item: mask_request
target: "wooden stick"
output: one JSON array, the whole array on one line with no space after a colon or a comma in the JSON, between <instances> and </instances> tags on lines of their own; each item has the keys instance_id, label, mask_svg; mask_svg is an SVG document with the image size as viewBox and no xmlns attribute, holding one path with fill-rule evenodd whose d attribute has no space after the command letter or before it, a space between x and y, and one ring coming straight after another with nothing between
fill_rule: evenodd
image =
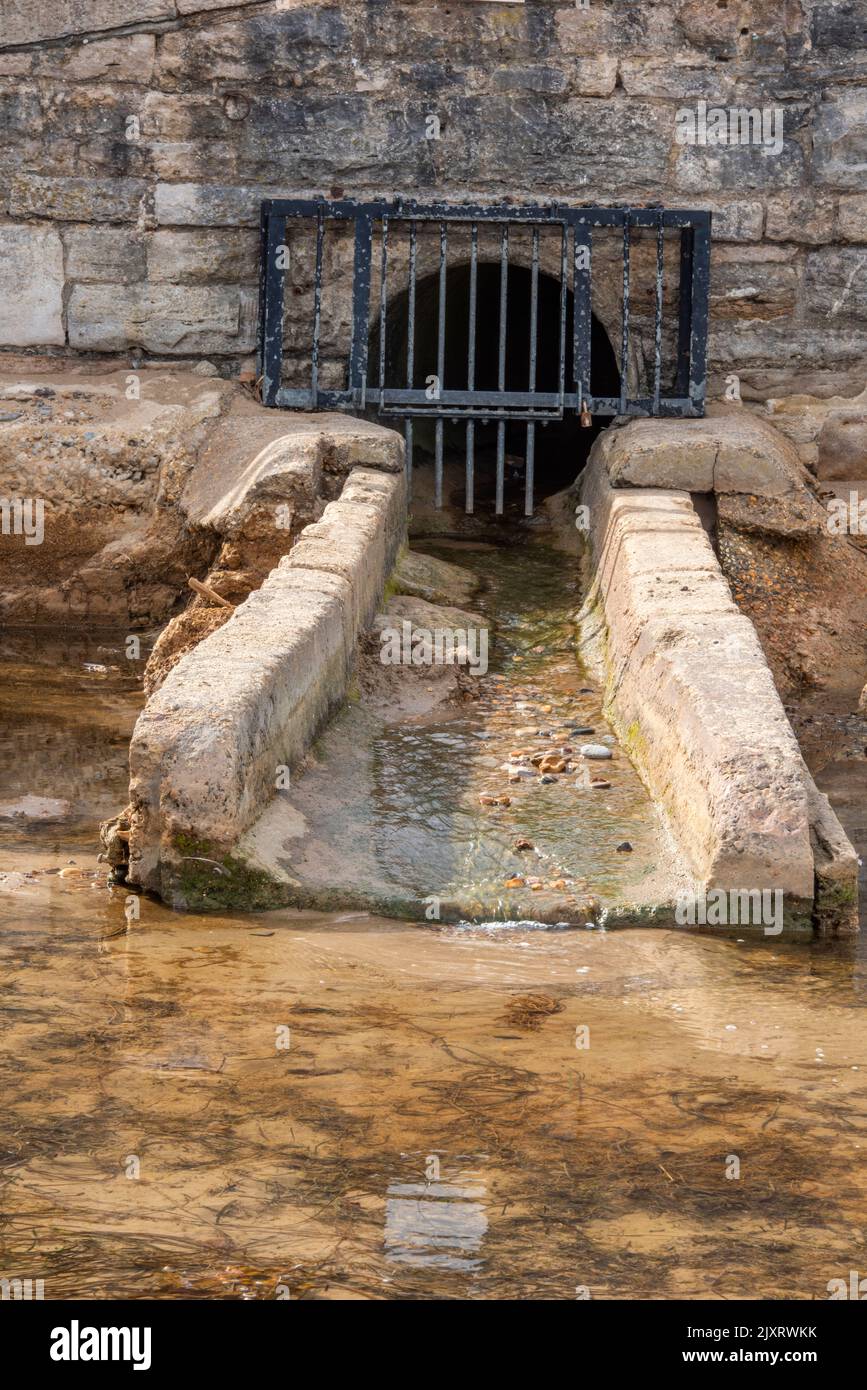
<instances>
[{"instance_id":1,"label":"wooden stick","mask_svg":"<svg viewBox=\"0 0 867 1390\"><path fill-rule=\"evenodd\" d=\"M235 605L221 595L208 585L194 578L190 577L188 581L189 586L197 593L205 597L219 605L234 609Z\"/></svg>"}]
</instances>

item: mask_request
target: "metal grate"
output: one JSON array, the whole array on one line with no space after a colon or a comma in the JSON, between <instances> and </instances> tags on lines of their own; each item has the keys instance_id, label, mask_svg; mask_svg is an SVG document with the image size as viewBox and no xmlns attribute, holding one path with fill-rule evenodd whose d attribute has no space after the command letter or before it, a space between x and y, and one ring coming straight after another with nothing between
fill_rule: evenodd
<instances>
[{"instance_id":1,"label":"metal grate","mask_svg":"<svg viewBox=\"0 0 867 1390\"><path fill-rule=\"evenodd\" d=\"M434 421L435 501L442 504L444 422L465 422L467 509L472 510L476 423L496 425L496 512L503 512L506 422L526 421L525 512L532 514L536 427L569 414L697 416L704 412L711 213L704 211L677 211L660 208L528 207L313 200L268 200L261 205L260 370L263 404L281 408L369 410L405 420L408 468L412 467L414 420ZM609 305L616 282L616 351L620 394L593 394L591 345L594 297L603 276ZM522 354L527 376L518 390L507 369L507 346L515 354L513 314L516 244L529 302ZM468 316L458 384L446 350L455 294L449 300L449 275L462 266L459 314ZM499 266L495 363L489 327L478 320L480 267ZM556 315L540 325L540 274L557 283ZM436 320L429 362L420 362L416 349L420 316ZM540 331L549 335L546 361L557 362L553 381L539 382ZM389 343L389 315L400 296L400 358ZM434 296L423 310L418 301L421 283L430 284ZM485 344L490 380L478 369L479 343Z\"/></svg>"}]
</instances>

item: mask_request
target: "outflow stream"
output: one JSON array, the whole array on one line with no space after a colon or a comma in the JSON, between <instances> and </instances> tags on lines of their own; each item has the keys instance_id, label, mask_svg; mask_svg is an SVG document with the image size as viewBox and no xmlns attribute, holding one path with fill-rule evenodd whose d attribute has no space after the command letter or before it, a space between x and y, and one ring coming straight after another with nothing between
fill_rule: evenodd
<instances>
[{"instance_id":1,"label":"outflow stream","mask_svg":"<svg viewBox=\"0 0 867 1390\"><path fill-rule=\"evenodd\" d=\"M473 572L483 584L472 605L488 623L488 670L463 681L466 696L423 715L390 712L368 697L349 703L326 730L302 776L294 783L285 815L277 804L268 815L268 838L286 853L280 861L302 887L301 905L319 908L357 907L428 920L525 921L564 925L641 919L675 898L676 857L655 807L603 716L599 692L577 658L574 616L580 601L576 561L554 549L525 540L512 546L468 542L416 546ZM592 746L598 758L581 755Z\"/></svg>"}]
</instances>

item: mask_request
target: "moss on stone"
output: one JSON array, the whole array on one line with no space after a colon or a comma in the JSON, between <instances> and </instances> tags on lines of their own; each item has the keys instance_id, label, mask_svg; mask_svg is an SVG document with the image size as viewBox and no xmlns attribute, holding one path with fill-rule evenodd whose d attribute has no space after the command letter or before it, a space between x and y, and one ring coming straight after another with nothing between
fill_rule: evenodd
<instances>
[{"instance_id":1,"label":"moss on stone","mask_svg":"<svg viewBox=\"0 0 867 1390\"><path fill-rule=\"evenodd\" d=\"M289 896L288 885L279 883L264 871L252 867L240 858L220 851L207 842L181 833L175 837L173 846L177 854L164 869L164 877L169 879L171 891L164 895L174 900L182 899L186 909L212 910L230 909L249 910L266 910L285 905Z\"/></svg>"}]
</instances>

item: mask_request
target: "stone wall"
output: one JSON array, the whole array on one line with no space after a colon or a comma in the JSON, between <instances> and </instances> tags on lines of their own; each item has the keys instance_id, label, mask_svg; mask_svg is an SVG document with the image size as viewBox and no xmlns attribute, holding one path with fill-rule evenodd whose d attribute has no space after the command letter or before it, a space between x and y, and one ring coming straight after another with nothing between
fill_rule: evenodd
<instances>
[{"instance_id":1,"label":"stone wall","mask_svg":"<svg viewBox=\"0 0 867 1390\"><path fill-rule=\"evenodd\" d=\"M581 481L580 497L589 512L592 579L580 616L583 651L603 679L609 718L663 812L699 890L780 890L789 929L817 928L822 934L845 935L857 930L858 859L828 802L816 788L800 752L751 621L739 611L689 494L716 488L719 501L748 488L756 470L746 422L722 419L664 424L642 420L600 436ZM770 441L765 445L773 464L758 483L767 498L792 507L798 475ZM674 428L696 434L692 447L677 454L659 432ZM701 446L714 441L716 475L707 473Z\"/></svg>"},{"instance_id":2,"label":"stone wall","mask_svg":"<svg viewBox=\"0 0 867 1390\"><path fill-rule=\"evenodd\" d=\"M586 9L564 0L330 3L229 3L225 0L17 0L0 32L0 117L5 155L0 180L0 347L213 358L230 373L252 352L255 337L258 203L267 194L406 195L697 206L715 211L710 360L712 394L733 371L746 398L853 395L863 390L867 349L867 93L867 3L863 0L674 0L671 4L592 1ZM784 139L777 155L757 145L706 146L677 143L675 113L702 100L723 107L781 107ZM425 138L431 114L439 120L439 139Z\"/></svg>"},{"instance_id":3,"label":"stone wall","mask_svg":"<svg viewBox=\"0 0 867 1390\"><path fill-rule=\"evenodd\" d=\"M321 520L306 528L297 544L223 627L189 651L146 705L136 725L130 747L129 879L180 907L215 877L243 880L242 901L260 907L255 885L231 856L241 836L283 785L280 774L296 766L327 719L342 703L351 675L359 636L374 617L407 527L405 473L353 468L339 498L327 506Z\"/></svg>"}]
</instances>

